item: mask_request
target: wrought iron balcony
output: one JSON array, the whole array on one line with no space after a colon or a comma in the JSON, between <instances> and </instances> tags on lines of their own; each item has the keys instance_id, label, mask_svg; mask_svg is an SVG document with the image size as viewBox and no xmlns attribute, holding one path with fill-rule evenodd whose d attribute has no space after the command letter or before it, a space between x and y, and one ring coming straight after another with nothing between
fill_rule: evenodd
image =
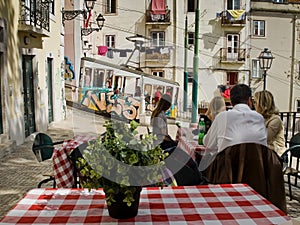
<instances>
[{"instance_id":1,"label":"wrought iron balcony","mask_svg":"<svg viewBox=\"0 0 300 225\"><path fill-rule=\"evenodd\" d=\"M229 62L240 63L244 63L246 58L246 49L237 48L233 48L229 47L227 48L221 48L220 51L220 62Z\"/></svg>"},{"instance_id":2,"label":"wrought iron balcony","mask_svg":"<svg viewBox=\"0 0 300 225\"><path fill-rule=\"evenodd\" d=\"M49 3L48 1L36 0L22 1L20 0L20 11L19 26L21 30L25 29L28 30L28 26L33 32L37 29L45 30L49 32L50 31L49 22Z\"/></svg>"},{"instance_id":3,"label":"wrought iron balcony","mask_svg":"<svg viewBox=\"0 0 300 225\"><path fill-rule=\"evenodd\" d=\"M227 11L222 11L219 15L217 12L217 17L221 17L221 22L222 26L245 26L246 24L246 13L241 13L241 10L225 10ZM240 15L237 13L234 12L239 12L240 14ZM234 17L235 16L237 17Z\"/></svg>"},{"instance_id":4,"label":"wrought iron balcony","mask_svg":"<svg viewBox=\"0 0 300 225\"><path fill-rule=\"evenodd\" d=\"M156 15L152 14L151 10L147 10L146 13L146 23L151 23L151 24L155 23L164 24L170 24L170 10L166 10L166 14L158 15Z\"/></svg>"},{"instance_id":5,"label":"wrought iron balcony","mask_svg":"<svg viewBox=\"0 0 300 225\"><path fill-rule=\"evenodd\" d=\"M169 46L160 46L156 47L147 47L145 50L145 59L149 61L156 60L165 61L169 61L171 53L170 55L171 47Z\"/></svg>"}]
</instances>

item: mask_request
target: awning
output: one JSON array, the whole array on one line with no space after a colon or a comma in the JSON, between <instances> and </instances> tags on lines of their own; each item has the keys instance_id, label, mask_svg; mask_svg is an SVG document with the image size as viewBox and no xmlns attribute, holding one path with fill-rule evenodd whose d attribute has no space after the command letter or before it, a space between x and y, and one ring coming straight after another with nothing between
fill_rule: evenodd
<instances>
[{"instance_id":1,"label":"awning","mask_svg":"<svg viewBox=\"0 0 300 225\"><path fill-rule=\"evenodd\" d=\"M165 0L152 0L151 10L152 14L159 15L166 14L166 7Z\"/></svg>"}]
</instances>

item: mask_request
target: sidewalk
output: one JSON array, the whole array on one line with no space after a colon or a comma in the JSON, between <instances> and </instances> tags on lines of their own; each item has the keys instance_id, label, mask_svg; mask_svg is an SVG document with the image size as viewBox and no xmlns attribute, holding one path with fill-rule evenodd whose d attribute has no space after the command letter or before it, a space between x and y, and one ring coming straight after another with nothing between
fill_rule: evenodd
<instances>
[{"instance_id":1,"label":"sidewalk","mask_svg":"<svg viewBox=\"0 0 300 225\"><path fill-rule=\"evenodd\" d=\"M10 155L0 159L0 218L2 218L24 195L27 192L31 189L36 188L38 183L45 178L42 174L47 174L51 169L51 160L49 160L39 163L36 159L31 149L33 140L33 135L28 138L24 144L16 147L14 152ZM69 110L67 120L57 123L51 124L48 130L44 132L50 136L54 142L70 138L77 134L88 133L103 133L105 130L103 126L105 119L98 116L91 115L87 113L76 110ZM292 217L300 217L300 189L293 188L294 200L290 202L288 196L287 199L288 215ZM175 129L176 125L170 125L171 136L174 137L176 133L177 129ZM146 132L146 127L141 127L142 132ZM288 193L287 185L286 187L286 193Z\"/></svg>"}]
</instances>

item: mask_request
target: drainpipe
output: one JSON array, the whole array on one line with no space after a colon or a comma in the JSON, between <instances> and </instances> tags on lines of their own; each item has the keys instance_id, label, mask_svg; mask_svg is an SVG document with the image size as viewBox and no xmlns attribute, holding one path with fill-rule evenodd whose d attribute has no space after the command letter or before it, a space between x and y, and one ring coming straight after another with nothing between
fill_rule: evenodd
<instances>
[{"instance_id":1,"label":"drainpipe","mask_svg":"<svg viewBox=\"0 0 300 225\"><path fill-rule=\"evenodd\" d=\"M295 31L296 23L296 15L294 15L292 21L292 48L291 63L291 67L290 84L290 89L289 106L289 112L292 112L293 98L293 88L294 84L293 83L294 73L294 69L295 51L295 37L296 29Z\"/></svg>"}]
</instances>

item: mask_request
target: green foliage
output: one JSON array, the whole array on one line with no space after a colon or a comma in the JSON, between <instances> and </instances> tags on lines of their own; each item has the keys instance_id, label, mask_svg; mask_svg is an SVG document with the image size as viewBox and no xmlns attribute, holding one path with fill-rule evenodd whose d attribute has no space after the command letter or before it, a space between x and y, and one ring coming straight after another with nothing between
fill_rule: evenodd
<instances>
[{"instance_id":1,"label":"green foliage","mask_svg":"<svg viewBox=\"0 0 300 225\"><path fill-rule=\"evenodd\" d=\"M141 186L153 185L163 187L163 181L161 171L164 165L164 160L168 153L164 153L160 146L154 147L153 142L154 137L150 134L142 135L139 140L136 136L139 136L137 130L139 123L132 121L128 124L121 122L107 120L105 123L106 131L105 135L88 144L88 146L83 155L84 159L80 158L76 164L80 169L80 182L83 187L90 189L102 187L106 194L106 201L108 205L115 201L115 195L119 193L125 193L124 201L129 207L134 200L133 197L134 192Z\"/></svg>"}]
</instances>

